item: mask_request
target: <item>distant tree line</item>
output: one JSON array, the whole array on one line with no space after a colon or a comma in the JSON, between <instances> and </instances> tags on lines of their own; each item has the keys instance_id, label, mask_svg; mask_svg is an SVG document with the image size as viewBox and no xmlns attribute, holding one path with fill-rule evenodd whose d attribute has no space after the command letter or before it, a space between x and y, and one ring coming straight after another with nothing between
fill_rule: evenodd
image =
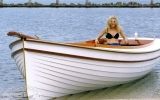
<instances>
[{"instance_id":1,"label":"distant tree line","mask_svg":"<svg viewBox=\"0 0 160 100\"><path fill-rule=\"evenodd\" d=\"M118 2L112 3L114 2L106 3L99 3L101 4L89 2L87 4L75 3L69 3L71 4L63 3L57 3L59 4L55 3L53 3L46 5L48 4L42 4L37 2L33 2L27 3L29 2L25 3L14 3L8 4L4 3L0 3L0 7L160 7L160 3L158 2L156 3L144 4L137 2L132 1L130 2L125 3L127 2Z\"/></svg>"}]
</instances>

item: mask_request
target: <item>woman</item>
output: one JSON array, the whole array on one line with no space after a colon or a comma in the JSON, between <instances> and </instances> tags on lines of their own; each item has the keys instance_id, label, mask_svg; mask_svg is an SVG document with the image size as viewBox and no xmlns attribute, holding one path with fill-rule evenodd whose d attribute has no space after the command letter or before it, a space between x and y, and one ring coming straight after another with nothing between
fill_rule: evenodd
<instances>
[{"instance_id":1,"label":"woman","mask_svg":"<svg viewBox=\"0 0 160 100\"><path fill-rule=\"evenodd\" d=\"M108 19L106 27L104 28L102 32L101 31L95 41L96 44L103 43L103 44L114 45L120 45L119 41L118 40L119 37L122 37L126 45L127 43L127 39L123 31L118 22L118 19L114 16L110 16L112 17L108 17L110 18ZM101 39L104 35L106 37L102 39Z\"/></svg>"}]
</instances>

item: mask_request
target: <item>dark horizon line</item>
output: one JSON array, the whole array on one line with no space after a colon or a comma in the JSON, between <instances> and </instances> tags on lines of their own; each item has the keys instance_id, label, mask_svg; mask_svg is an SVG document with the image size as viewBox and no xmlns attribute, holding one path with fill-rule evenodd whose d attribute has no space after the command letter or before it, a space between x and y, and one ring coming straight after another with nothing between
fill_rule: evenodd
<instances>
[{"instance_id":1,"label":"dark horizon line","mask_svg":"<svg viewBox=\"0 0 160 100\"><path fill-rule=\"evenodd\" d=\"M0 6L0 8L17 8L15 7L20 8L160 8L160 6Z\"/></svg>"},{"instance_id":2,"label":"dark horizon line","mask_svg":"<svg viewBox=\"0 0 160 100\"><path fill-rule=\"evenodd\" d=\"M118 3L125 4L133 3L140 4L151 4L151 2L149 3L142 3L134 1L126 2L118 1L116 2L106 2L100 3L92 2L88 2L88 4L114 4ZM34 3L45 5L56 4L58 3L54 2L48 4L42 3L36 1L34 2L30 2L16 3L12 2L14 3L10 2L12 3L8 3L0 2L0 4L30 4L28 3L32 4L36 4ZM60 2L57 4L87 4L85 3L76 3L72 2L68 3L64 2ZM160 2L152 2L152 4L160 3Z\"/></svg>"},{"instance_id":3,"label":"dark horizon line","mask_svg":"<svg viewBox=\"0 0 160 100\"><path fill-rule=\"evenodd\" d=\"M103 7L110 8L114 7L115 9L115 7L120 8L124 8L122 7L127 8L127 7L130 8L143 8L145 7L158 8L160 7L160 3L156 2L158 3L143 4L136 2L130 2L126 3L124 2L120 2L112 3L114 2L108 3L101 3L103 4L91 3L91 2L86 4L76 3L77 4L73 3L68 4L64 3L57 3L59 4L55 3L47 4L43 4L36 2L32 3L20 3L16 4L12 3L10 4L6 4L0 3L0 7L57 7L55 8L62 7L73 7L77 8L75 7L79 8L83 7L88 8L94 8Z\"/></svg>"}]
</instances>

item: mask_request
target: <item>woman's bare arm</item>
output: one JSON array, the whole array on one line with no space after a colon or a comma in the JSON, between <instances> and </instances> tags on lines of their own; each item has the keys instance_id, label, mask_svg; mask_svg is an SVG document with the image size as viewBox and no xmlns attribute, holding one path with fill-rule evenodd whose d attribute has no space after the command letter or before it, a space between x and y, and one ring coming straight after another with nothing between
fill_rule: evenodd
<instances>
[{"instance_id":1,"label":"woman's bare arm","mask_svg":"<svg viewBox=\"0 0 160 100\"><path fill-rule=\"evenodd\" d=\"M120 34L124 40L127 40L127 38L123 30L121 28L120 33Z\"/></svg>"},{"instance_id":2,"label":"woman's bare arm","mask_svg":"<svg viewBox=\"0 0 160 100\"><path fill-rule=\"evenodd\" d=\"M128 45L128 41L126 36L123 30L121 28L120 33L120 34L123 39L126 45L127 43Z\"/></svg>"},{"instance_id":3,"label":"woman's bare arm","mask_svg":"<svg viewBox=\"0 0 160 100\"><path fill-rule=\"evenodd\" d=\"M98 44L101 42L99 41L100 39L104 34L106 30L104 28L98 35L96 39L95 38L95 43Z\"/></svg>"},{"instance_id":4,"label":"woman's bare arm","mask_svg":"<svg viewBox=\"0 0 160 100\"><path fill-rule=\"evenodd\" d=\"M104 29L98 34L97 39L100 39L105 33L106 29Z\"/></svg>"}]
</instances>

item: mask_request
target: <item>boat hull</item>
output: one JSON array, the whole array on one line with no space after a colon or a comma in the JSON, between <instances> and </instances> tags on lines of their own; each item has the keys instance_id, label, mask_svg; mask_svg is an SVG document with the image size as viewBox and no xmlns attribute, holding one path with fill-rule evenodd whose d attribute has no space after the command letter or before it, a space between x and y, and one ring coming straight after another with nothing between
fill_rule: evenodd
<instances>
[{"instance_id":1,"label":"boat hull","mask_svg":"<svg viewBox=\"0 0 160 100\"><path fill-rule=\"evenodd\" d=\"M10 46L12 51L12 57L14 58L19 69L23 75L26 81L27 91L29 99L37 99L44 100L67 95L72 94L79 93L84 91L88 91L92 90L126 83L140 78L149 73L154 68L155 64L159 61L160 51L158 48L153 51L139 52L128 52L121 50L120 52L108 50L102 50L98 48L96 49L79 47L67 45L63 45L54 43L48 43L39 41L27 40L25 41L21 41L15 42Z\"/></svg>"}]
</instances>

